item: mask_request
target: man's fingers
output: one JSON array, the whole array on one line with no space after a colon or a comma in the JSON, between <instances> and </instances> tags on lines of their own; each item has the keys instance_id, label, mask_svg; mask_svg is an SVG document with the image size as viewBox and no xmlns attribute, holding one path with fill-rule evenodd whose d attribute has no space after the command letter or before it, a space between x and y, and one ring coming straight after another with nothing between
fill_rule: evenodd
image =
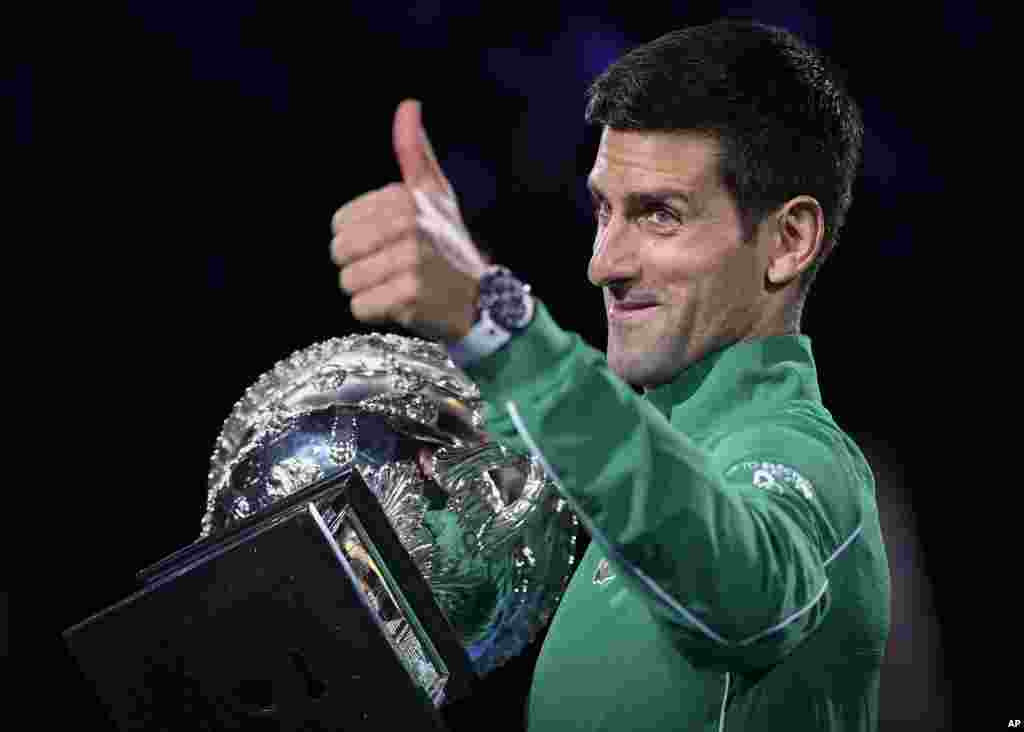
<instances>
[{"instance_id":1,"label":"man's fingers","mask_svg":"<svg viewBox=\"0 0 1024 732\"><path fill-rule=\"evenodd\" d=\"M404 216L415 216L418 210L412 195L404 183L393 183L379 189L365 193L347 203L336 211L332 218L331 225L331 234L336 234L342 229L349 225L372 219L393 218Z\"/></svg>"},{"instance_id":2,"label":"man's fingers","mask_svg":"<svg viewBox=\"0 0 1024 732\"><path fill-rule=\"evenodd\" d=\"M422 124L421 103L415 100L405 100L400 104L395 113L393 125L393 146L404 181L410 188L448 195L454 198L452 189L436 158L428 137Z\"/></svg>"},{"instance_id":3,"label":"man's fingers","mask_svg":"<svg viewBox=\"0 0 1024 732\"><path fill-rule=\"evenodd\" d=\"M407 271L394 276L378 285L353 296L350 303L350 308L354 317L363 322L381 322L391 320L406 326L409 325L411 306L418 296L419 282L413 273Z\"/></svg>"},{"instance_id":4,"label":"man's fingers","mask_svg":"<svg viewBox=\"0 0 1024 732\"><path fill-rule=\"evenodd\" d=\"M416 214L398 214L392 217L373 218L369 217L357 222L347 223L340 228L331 242L330 250L331 258L338 267L344 267L367 257L403 239L415 238L419 227Z\"/></svg>"},{"instance_id":5,"label":"man's fingers","mask_svg":"<svg viewBox=\"0 0 1024 732\"><path fill-rule=\"evenodd\" d=\"M339 276L339 282L342 289L349 294L356 294L374 287L391 279L402 272L415 269L422 256L422 246L416 238L406 237L363 258L352 262L342 269Z\"/></svg>"}]
</instances>

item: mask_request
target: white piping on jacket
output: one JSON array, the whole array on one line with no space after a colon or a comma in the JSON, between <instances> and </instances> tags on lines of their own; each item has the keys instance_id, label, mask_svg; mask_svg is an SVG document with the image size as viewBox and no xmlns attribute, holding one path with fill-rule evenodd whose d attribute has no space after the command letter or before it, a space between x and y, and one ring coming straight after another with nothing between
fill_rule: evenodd
<instances>
[{"instance_id":1,"label":"white piping on jacket","mask_svg":"<svg viewBox=\"0 0 1024 732\"><path fill-rule=\"evenodd\" d=\"M719 727L718 728L719 732L724 732L725 714L730 682L730 676L728 672L725 673L725 685L720 715Z\"/></svg>"}]
</instances>

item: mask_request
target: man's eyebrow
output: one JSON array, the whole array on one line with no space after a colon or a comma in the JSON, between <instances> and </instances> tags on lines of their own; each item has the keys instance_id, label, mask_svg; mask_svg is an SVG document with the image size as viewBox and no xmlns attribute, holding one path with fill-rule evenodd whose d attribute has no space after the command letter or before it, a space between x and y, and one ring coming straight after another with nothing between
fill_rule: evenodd
<instances>
[{"instance_id":1,"label":"man's eyebrow","mask_svg":"<svg viewBox=\"0 0 1024 732\"><path fill-rule=\"evenodd\" d=\"M633 205L637 206L655 203L662 203L674 199L681 200L685 205L690 205L692 201L692 193L682 189L670 188L660 188L647 191L641 191L631 192L626 195L627 205Z\"/></svg>"},{"instance_id":2,"label":"man's eyebrow","mask_svg":"<svg viewBox=\"0 0 1024 732\"><path fill-rule=\"evenodd\" d=\"M666 187L642 191L634 191L626 194L626 204L634 206L665 202L671 199L679 199L688 205L692 203L694 195L692 191L679 188ZM588 179L587 187L591 195L603 199L607 198L603 191L592 181Z\"/></svg>"}]
</instances>

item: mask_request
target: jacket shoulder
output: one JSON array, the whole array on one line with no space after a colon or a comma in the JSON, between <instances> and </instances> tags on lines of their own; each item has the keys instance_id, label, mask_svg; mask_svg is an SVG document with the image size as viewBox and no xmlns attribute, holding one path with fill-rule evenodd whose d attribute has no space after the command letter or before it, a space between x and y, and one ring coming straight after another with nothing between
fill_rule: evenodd
<instances>
[{"instance_id":1,"label":"jacket shoulder","mask_svg":"<svg viewBox=\"0 0 1024 732\"><path fill-rule=\"evenodd\" d=\"M811 401L792 401L783 407L748 415L720 426L706 440L715 468L722 476L749 475L751 480L778 481L785 479L799 486L801 490L820 504L839 537L846 536L862 525L867 517L876 514L874 474L865 456L853 438L839 427L832 415L819 403Z\"/></svg>"}]
</instances>

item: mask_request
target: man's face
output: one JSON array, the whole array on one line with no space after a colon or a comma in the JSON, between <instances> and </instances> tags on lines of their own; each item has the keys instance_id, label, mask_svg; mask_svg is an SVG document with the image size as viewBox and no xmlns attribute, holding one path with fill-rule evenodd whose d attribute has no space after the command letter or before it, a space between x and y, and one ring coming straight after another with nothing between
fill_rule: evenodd
<instances>
[{"instance_id":1,"label":"man's face","mask_svg":"<svg viewBox=\"0 0 1024 732\"><path fill-rule=\"evenodd\" d=\"M758 334L764 325L766 294L763 287L769 247L743 241L738 212L732 198L717 178L717 141L694 133L654 133L605 129L588 183L594 198L598 222L593 254L588 271L590 282L603 288L608 324L607 359L612 370L627 382L639 387L654 387L673 380L681 370L710 351Z\"/></svg>"}]
</instances>

